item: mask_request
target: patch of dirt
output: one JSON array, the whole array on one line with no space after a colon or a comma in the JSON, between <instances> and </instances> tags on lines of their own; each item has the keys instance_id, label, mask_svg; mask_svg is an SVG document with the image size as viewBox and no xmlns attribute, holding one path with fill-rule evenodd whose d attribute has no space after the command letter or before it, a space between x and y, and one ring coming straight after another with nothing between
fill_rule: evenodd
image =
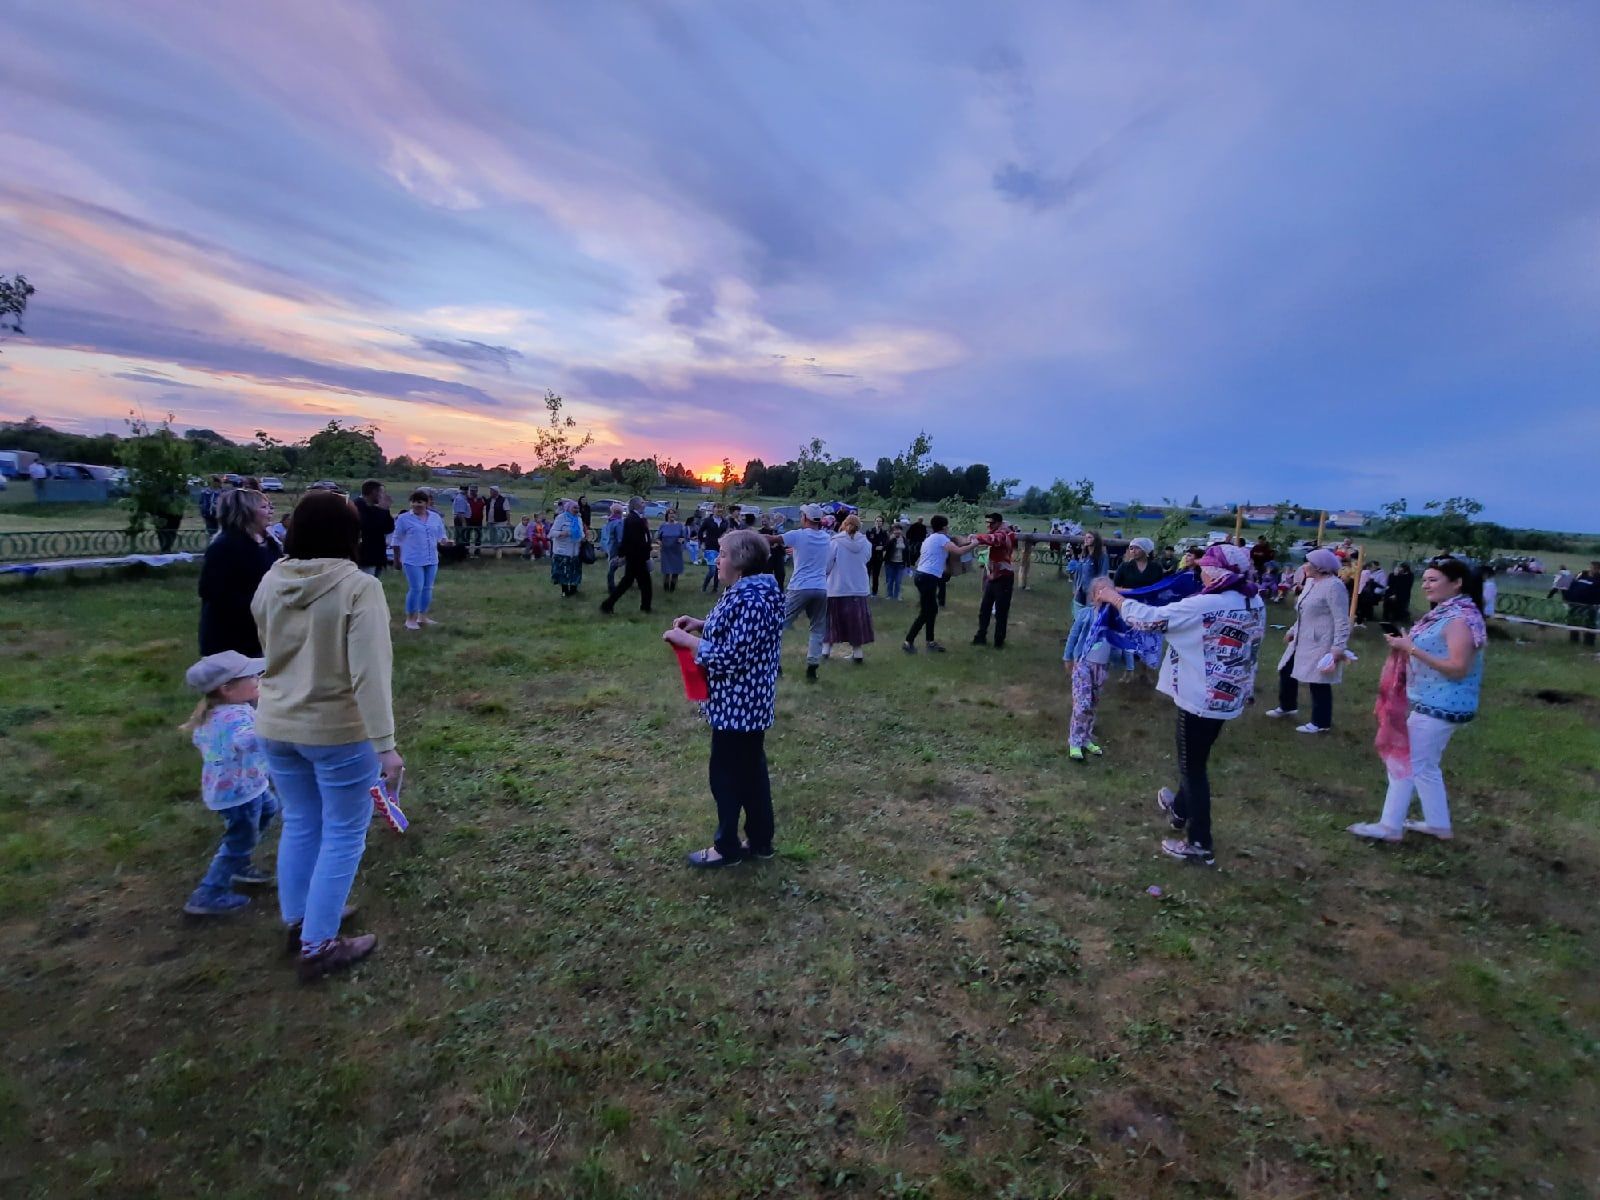
<instances>
[{"instance_id":1,"label":"patch of dirt","mask_svg":"<svg viewBox=\"0 0 1600 1200\"><path fill-rule=\"evenodd\" d=\"M1165 1163L1181 1161L1188 1157L1185 1136L1172 1111L1142 1090L1127 1090L1103 1095L1093 1106L1092 1127L1099 1138L1114 1145L1137 1146L1141 1144L1152 1146Z\"/></svg>"}]
</instances>

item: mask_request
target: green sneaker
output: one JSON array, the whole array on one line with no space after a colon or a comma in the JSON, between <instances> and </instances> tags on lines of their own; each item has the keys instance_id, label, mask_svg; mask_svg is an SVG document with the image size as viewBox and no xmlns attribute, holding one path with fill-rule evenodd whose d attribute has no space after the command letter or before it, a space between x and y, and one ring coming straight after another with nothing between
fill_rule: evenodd
<instances>
[{"instance_id":1,"label":"green sneaker","mask_svg":"<svg viewBox=\"0 0 1600 1200\"><path fill-rule=\"evenodd\" d=\"M1085 754L1083 748L1074 746L1069 748L1069 759L1074 762L1081 764L1086 762Z\"/></svg>"},{"instance_id":2,"label":"green sneaker","mask_svg":"<svg viewBox=\"0 0 1600 1200\"><path fill-rule=\"evenodd\" d=\"M1103 756L1104 751L1098 744L1088 743L1085 748L1089 754L1098 757Z\"/></svg>"}]
</instances>

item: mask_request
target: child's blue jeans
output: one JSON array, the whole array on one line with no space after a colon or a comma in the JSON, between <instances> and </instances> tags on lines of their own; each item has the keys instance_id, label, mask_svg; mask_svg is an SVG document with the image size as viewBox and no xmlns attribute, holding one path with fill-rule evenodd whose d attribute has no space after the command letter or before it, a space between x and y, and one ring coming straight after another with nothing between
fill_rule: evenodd
<instances>
[{"instance_id":1,"label":"child's blue jeans","mask_svg":"<svg viewBox=\"0 0 1600 1200\"><path fill-rule=\"evenodd\" d=\"M379 781L379 757L368 741L326 746L265 739L263 747L272 778L282 800L283 822L278 861L278 890L281 913L286 925L303 921L302 942L316 943L338 935L342 911L364 852L367 829L374 814L370 788Z\"/></svg>"},{"instance_id":2,"label":"child's blue jeans","mask_svg":"<svg viewBox=\"0 0 1600 1200\"><path fill-rule=\"evenodd\" d=\"M217 812L225 824L224 835L211 864L200 884L200 888L231 889L233 875L249 867L253 853L262 837L279 811L280 804L270 788L255 799Z\"/></svg>"}]
</instances>

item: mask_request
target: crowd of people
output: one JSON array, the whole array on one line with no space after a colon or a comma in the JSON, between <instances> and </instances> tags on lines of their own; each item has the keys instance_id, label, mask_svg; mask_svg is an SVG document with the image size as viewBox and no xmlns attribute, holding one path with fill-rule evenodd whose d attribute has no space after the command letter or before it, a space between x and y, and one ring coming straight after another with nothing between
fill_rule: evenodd
<instances>
[{"instance_id":1,"label":"crowd of people","mask_svg":"<svg viewBox=\"0 0 1600 1200\"><path fill-rule=\"evenodd\" d=\"M251 858L268 827L281 822L277 875L279 910L303 980L316 980L369 956L377 939L340 934L377 796L399 787L402 770L390 697L392 646L382 575L392 566L404 576L404 629L433 626L432 597L442 552L478 549L477 529L510 528L494 488L476 510L471 488L456 493L449 527L427 489L414 490L397 518L382 482L368 481L353 500L332 491L308 492L287 522L274 523L271 500L255 488L231 488L215 498L216 536L207 550L199 584L201 657L187 675L201 702L185 727L202 757L202 797L225 825L220 845L184 909L200 917L235 912L250 901L233 888L272 881ZM1210 866L1215 860L1209 763L1225 727L1250 708L1270 604L1292 597L1296 612L1278 662L1277 701L1266 718L1299 718L1302 686L1311 700L1300 734L1327 734L1355 627L1381 618L1387 650L1376 710L1388 788L1378 820L1349 827L1359 837L1395 842L1409 832L1449 839L1452 827L1441 762L1451 736L1476 714L1485 646L1483 576L1454 558L1433 559L1419 576L1429 610L1411 626L1411 569L1404 563L1387 573L1346 546L1313 549L1294 571L1281 569L1271 545L1236 539L1167 555L1140 537L1115 556L1097 531L1084 531L1068 549L1062 568L1070 583L1063 656L1070 680L1069 760L1080 765L1105 755L1098 714L1113 669L1128 683L1154 671L1154 687L1175 705L1176 778L1155 795L1160 817L1172 827L1159 849L1173 858ZM952 535L948 518L864 524L858 513L804 505L793 528L771 516L715 506L686 520L673 509L652 529L641 497L607 511L598 533L583 499L523 519L515 538L567 599L580 595L586 567L607 560L606 614L636 590L641 613L652 613L656 591L675 592L687 566L706 565L701 591L715 598L706 617L677 616L662 638L691 656L705 680L704 716L711 730L709 781L718 819L712 843L688 856L694 868L720 869L774 854L775 820L764 738L774 719L784 632L805 619L805 678L812 683L838 646L859 666L876 638L874 597L895 602L910 571L917 605L901 649L944 652L936 632L950 579L976 560L983 575L973 647L1006 648L1019 532L995 511L972 536ZM1600 562L1565 583L1570 603L1600 588ZM1409 817L1413 796L1420 798L1421 821Z\"/></svg>"}]
</instances>

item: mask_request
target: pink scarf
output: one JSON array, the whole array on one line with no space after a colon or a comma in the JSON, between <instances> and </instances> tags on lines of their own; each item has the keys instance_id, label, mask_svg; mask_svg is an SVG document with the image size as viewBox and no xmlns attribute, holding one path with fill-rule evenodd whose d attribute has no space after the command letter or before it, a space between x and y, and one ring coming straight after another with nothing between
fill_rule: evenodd
<instances>
[{"instance_id":1,"label":"pink scarf","mask_svg":"<svg viewBox=\"0 0 1600 1200\"><path fill-rule=\"evenodd\" d=\"M1410 778L1412 773L1407 724L1409 705L1407 697L1407 678L1408 656L1403 650L1392 650L1383 667L1374 708L1377 725L1375 744L1379 755L1389 773L1400 780Z\"/></svg>"}]
</instances>

